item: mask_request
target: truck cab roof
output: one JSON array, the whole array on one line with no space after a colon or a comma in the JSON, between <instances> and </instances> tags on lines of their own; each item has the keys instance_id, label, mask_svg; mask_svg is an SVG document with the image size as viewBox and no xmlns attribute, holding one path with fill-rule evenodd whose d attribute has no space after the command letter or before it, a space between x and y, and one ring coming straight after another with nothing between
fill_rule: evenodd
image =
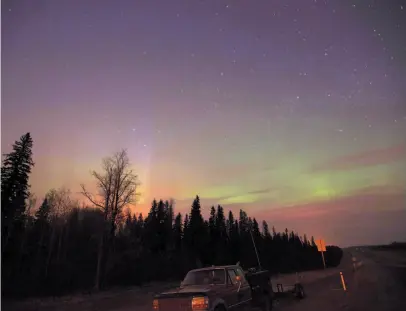
<instances>
[{"instance_id":1,"label":"truck cab roof","mask_svg":"<svg viewBox=\"0 0 406 311\"><path fill-rule=\"evenodd\" d=\"M212 266L201 268L191 270L188 272L204 271L216 269L236 269L238 268L243 269L238 265L224 265L222 266Z\"/></svg>"}]
</instances>

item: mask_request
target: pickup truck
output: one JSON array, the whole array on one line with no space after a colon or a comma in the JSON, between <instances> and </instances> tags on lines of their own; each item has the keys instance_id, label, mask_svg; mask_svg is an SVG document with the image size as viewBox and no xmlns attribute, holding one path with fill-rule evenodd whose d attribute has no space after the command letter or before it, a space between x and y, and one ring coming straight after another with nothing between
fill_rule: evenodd
<instances>
[{"instance_id":1,"label":"pickup truck","mask_svg":"<svg viewBox=\"0 0 406 311\"><path fill-rule=\"evenodd\" d=\"M272 309L273 294L270 278L270 273L267 271L251 271L245 273L239 265L230 265L226 266L215 266L192 270L187 273L179 288L155 295L152 306L154 311L216 311L239 310L249 310L254 307L262 310L267 311Z\"/></svg>"}]
</instances>

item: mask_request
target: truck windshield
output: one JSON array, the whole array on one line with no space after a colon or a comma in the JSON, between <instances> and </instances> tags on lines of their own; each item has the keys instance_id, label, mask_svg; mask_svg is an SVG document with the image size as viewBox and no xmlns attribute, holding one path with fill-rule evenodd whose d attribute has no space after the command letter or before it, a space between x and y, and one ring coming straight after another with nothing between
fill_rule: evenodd
<instances>
[{"instance_id":1,"label":"truck windshield","mask_svg":"<svg viewBox=\"0 0 406 311\"><path fill-rule=\"evenodd\" d=\"M209 285L213 284L216 285L225 284L225 278L226 274L224 269L208 269L210 270L205 270L191 271L187 274L183 282L183 286L196 285Z\"/></svg>"}]
</instances>

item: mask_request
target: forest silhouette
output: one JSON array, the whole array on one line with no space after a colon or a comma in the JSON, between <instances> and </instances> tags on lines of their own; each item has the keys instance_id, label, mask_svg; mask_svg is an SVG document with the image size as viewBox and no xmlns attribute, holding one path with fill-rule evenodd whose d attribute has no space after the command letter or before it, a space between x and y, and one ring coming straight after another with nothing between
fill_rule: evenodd
<instances>
[{"instance_id":1,"label":"forest silhouette","mask_svg":"<svg viewBox=\"0 0 406 311\"><path fill-rule=\"evenodd\" d=\"M11 297L62 295L70 292L99 290L115 286L126 286L141 285L152 281L181 280L187 271L193 268L211 265L234 264L238 261L244 269L258 266L253 240L257 247L261 266L275 274L323 268L323 262L313 239L286 229L282 232L278 232L264 221L260 223L242 210L236 215L220 206L212 206L207 221L202 216L199 195L194 199L189 214L175 213L175 201L153 200L148 215L136 214L128 207L136 201L138 181L137 176L131 169L130 162L125 149L103 160L100 172L92 172L98 195L90 193L82 184L82 194L90 203L85 206L72 198L70 190L62 188L49 190L38 209L35 196L30 193L29 177L34 164L32 151L33 141L29 132L14 143L12 151L3 157L1 171L2 251L2 294ZM325 257L327 268L339 265L343 251L338 246L327 246Z\"/></svg>"}]
</instances>

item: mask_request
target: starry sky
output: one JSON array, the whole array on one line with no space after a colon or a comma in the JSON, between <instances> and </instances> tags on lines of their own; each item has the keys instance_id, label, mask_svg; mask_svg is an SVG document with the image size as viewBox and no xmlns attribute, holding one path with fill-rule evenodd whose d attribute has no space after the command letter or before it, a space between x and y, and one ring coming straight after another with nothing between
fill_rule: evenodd
<instances>
[{"instance_id":1,"label":"starry sky","mask_svg":"<svg viewBox=\"0 0 406 311\"><path fill-rule=\"evenodd\" d=\"M67 187L77 194L81 182L92 186L89 170L100 168L101 159L125 147L141 182L140 199L134 211L146 213L153 198L175 198L178 211L187 211L195 194L201 195L204 213L214 204L219 203L237 212L241 208L281 230L286 227L342 245L389 242L406 238L406 44L406 1L288 0L68 0L4 0L1 7L2 55L1 140L2 152L8 152L12 143L28 130L34 138L34 168L31 179L32 191L41 199L50 188Z\"/></svg>"}]
</instances>

